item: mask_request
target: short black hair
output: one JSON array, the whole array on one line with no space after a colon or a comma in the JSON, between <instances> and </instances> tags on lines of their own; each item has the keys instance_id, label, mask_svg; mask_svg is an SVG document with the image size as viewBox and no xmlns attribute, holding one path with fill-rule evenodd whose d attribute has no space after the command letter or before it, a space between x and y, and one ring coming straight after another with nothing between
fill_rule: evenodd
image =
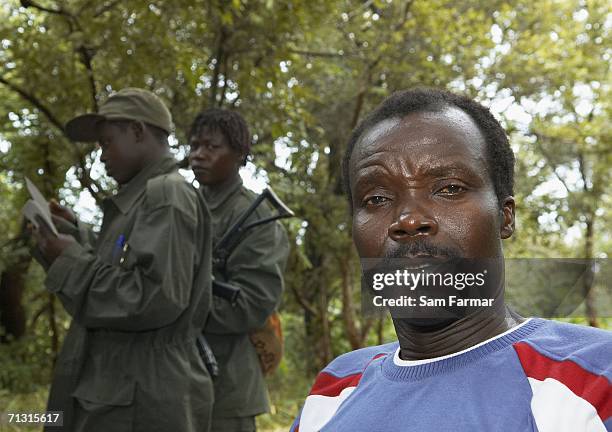
<instances>
[{"instance_id":1,"label":"short black hair","mask_svg":"<svg viewBox=\"0 0 612 432\"><path fill-rule=\"evenodd\" d=\"M489 110L479 103L465 96L455 94L444 90L428 88L417 88L396 92L387 98L354 129L350 138L343 157L342 164L343 183L352 211L352 197L349 180L349 162L355 145L366 131L384 120L391 118L401 118L409 114L417 112L437 112L449 107L455 107L463 111L471 117L478 127L483 136L487 146L487 153L486 158L497 198L500 204L505 197L513 195L514 183L514 156L505 131Z\"/></svg>"},{"instance_id":2,"label":"short black hair","mask_svg":"<svg viewBox=\"0 0 612 432\"><path fill-rule=\"evenodd\" d=\"M245 156L241 165L245 165L251 149L251 137L248 126L244 118L238 112L224 109L213 108L202 111L198 114L192 123L188 136L189 141L195 136L199 135L204 128L209 128L212 130L216 130L222 133L230 146Z\"/></svg>"}]
</instances>

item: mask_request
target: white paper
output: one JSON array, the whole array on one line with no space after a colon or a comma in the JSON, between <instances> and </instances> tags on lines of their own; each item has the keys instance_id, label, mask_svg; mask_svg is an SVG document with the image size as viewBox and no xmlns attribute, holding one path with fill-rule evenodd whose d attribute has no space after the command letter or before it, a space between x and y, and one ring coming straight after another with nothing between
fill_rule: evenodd
<instances>
[{"instance_id":1,"label":"white paper","mask_svg":"<svg viewBox=\"0 0 612 432\"><path fill-rule=\"evenodd\" d=\"M22 210L23 215L37 228L39 228L39 224L37 218L37 216L41 217L48 227L56 236L59 235L58 231L53 223L51 214L49 208L49 204L37 187L26 177L26 186L32 198L31 200L28 200Z\"/></svg>"}]
</instances>

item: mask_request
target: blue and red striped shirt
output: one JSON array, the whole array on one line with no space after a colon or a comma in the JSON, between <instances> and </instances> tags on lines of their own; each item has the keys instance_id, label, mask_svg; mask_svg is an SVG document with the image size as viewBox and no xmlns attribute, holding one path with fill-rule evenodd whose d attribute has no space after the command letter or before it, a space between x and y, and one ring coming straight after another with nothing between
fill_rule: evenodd
<instances>
[{"instance_id":1,"label":"blue and red striped shirt","mask_svg":"<svg viewBox=\"0 0 612 432\"><path fill-rule=\"evenodd\" d=\"M397 342L350 352L337 358L318 375L298 418L294 422L290 432L429 431L473 432L477 431L612 432L612 332L536 318L532 318L511 330L461 352L438 358L412 362L399 359L399 346Z\"/></svg>"}]
</instances>

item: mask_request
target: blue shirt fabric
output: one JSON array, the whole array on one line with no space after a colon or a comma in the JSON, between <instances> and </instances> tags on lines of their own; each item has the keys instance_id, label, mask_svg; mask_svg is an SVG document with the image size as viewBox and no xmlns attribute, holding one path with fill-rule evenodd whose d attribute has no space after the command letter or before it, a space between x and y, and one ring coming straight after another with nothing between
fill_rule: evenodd
<instances>
[{"instance_id":1,"label":"blue shirt fabric","mask_svg":"<svg viewBox=\"0 0 612 432\"><path fill-rule=\"evenodd\" d=\"M581 326L534 318L503 334L459 353L419 363L404 362L395 357L399 346L397 342L350 352L337 358L319 374L300 414L290 432L426 431L486 431L591 432L612 431L612 332Z\"/></svg>"}]
</instances>

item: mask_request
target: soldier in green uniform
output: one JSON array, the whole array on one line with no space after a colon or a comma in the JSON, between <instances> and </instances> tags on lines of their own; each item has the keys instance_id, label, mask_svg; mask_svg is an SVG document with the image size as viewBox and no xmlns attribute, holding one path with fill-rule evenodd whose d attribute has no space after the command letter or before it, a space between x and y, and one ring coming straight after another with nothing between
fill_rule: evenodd
<instances>
[{"instance_id":1,"label":"soldier in green uniform","mask_svg":"<svg viewBox=\"0 0 612 432\"><path fill-rule=\"evenodd\" d=\"M269 410L269 403L264 378L256 351L249 337L249 333L262 327L279 303L283 287L283 273L289 249L285 231L278 222L258 226L248 233L229 257L225 268L215 267L213 272L215 279L228 283L240 289L238 300L234 305L222 298L214 296L212 309L204 333L219 364L219 374L214 380L215 399L211 432L230 432L255 431L255 416ZM210 207L213 225L213 247L257 197L245 188L239 175L239 168L245 164L250 151L251 138L246 122L238 113L226 110L212 109L200 113L193 122L189 135L190 152L189 157L190 165ZM270 215L270 210L261 205L252 218L257 219Z\"/></svg>"},{"instance_id":2,"label":"soldier in green uniform","mask_svg":"<svg viewBox=\"0 0 612 432\"><path fill-rule=\"evenodd\" d=\"M119 192L103 203L104 217L100 233L95 237L81 225L66 208L52 204L51 209L62 233L57 237L43 226L35 233L38 251L48 266L45 284L48 290L56 294L73 319L57 363L48 403L48 410L64 412L64 427L48 430L121 432L126 431L208 431L213 399L211 379L198 353L195 339L205 324L211 303L211 220L206 204L198 192L178 174L175 159L169 154L167 138L171 127L171 115L161 100L148 91L130 88L119 91L103 104L98 114L87 114L71 120L66 126L67 134L76 141L98 141L106 170L119 184Z\"/></svg>"}]
</instances>

